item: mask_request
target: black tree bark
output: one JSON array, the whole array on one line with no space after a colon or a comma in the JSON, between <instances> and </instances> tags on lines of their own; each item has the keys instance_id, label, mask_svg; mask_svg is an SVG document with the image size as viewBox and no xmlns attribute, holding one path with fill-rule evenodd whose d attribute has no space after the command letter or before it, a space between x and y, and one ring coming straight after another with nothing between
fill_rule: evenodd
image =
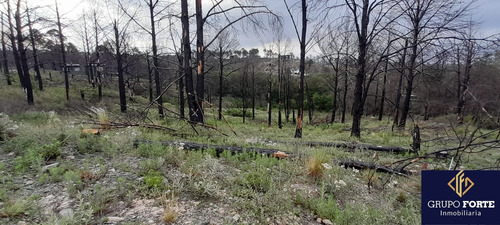
<instances>
[{"instance_id":1,"label":"black tree bark","mask_svg":"<svg viewBox=\"0 0 500 225\"><path fill-rule=\"evenodd\" d=\"M66 99L68 100L70 99L69 90L69 83L68 70L66 62L66 55L64 41L64 37L62 32L62 28L60 20L60 16L58 8L57 1L56 4L57 24L58 25L59 35L61 49L62 63L63 64L62 67L64 71L65 85L66 95Z\"/></svg>"},{"instance_id":2,"label":"black tree bark","mask_svg":"<svg viewBox=\"0 0 500 225\"><path fill-rule=\"evenodd\" d=\"M305 55L307 27L307 5L306 0L302 0L301 10L302 12L302 29L300 43L300 62L299 71L300 75L299 84L299 96L298 107L297 124L295 133L294 138L302 138L303 116L304 89L304 84L305 62Z\"/></svg>"},{"instance_id":3,"label":"black tree bark","mask_svg":"<svg viewBox=\"0 0 500 225\"><path fill-rule=\"evenodd\" d=\"M2 49L3 63L3 67L4 73L6 77L7 85L12 85L9 69L7 56L5 38L4 25L3 16L4 18L4 14L2 11L2 15L1 24L2 28L1 33L2 31L1 38Z\"/></svg>"},{"instance_id":4,"label":"black tree bark","mask_svg":"<svg viewBox=\"0 0 500 225\"><path fill-rule=\"evenodd\" d=\"M28 104L33 105L34 103L33 96L33 92L30 75L29 72L28 61L26 53L26 50L24 46L24 40L22 30L23 26L22 26L20 14L21 6L21 0L18 0L17 4L17 8L15 16L16 23L17 37L17 41L20 60L23 72L23 80L25 91L26 91Z\"/></svg>"},{"instance_id":5,"label":"black tree bark","mask_svg":"<svg viewBox=\"0 0 500 225\"><path fill-rule=\"evenodd\" d=\"M149 0L148 7L149 5L150 18L151 32L152 46L153 62L153 66L155 82L156 93L158 108L158 114L160 118L164 118L163 103L163 99L161 95L161 83L159 71L159 65L156 35L155 16L154 9L157 2L153 4L153 0Z\"/></svg>"},{"instance_id":6,"label":"black tree bark","mask_svg":"<svg viewBox=\"0 0 500 225\"><path fill-rule=\"evenodd\" d=\"M42 91L43 89L43 83L40 71L37 50L34 36L33 35L32 23L29 15L29 8L27 11L27 15L29 30L29 34L32 47L33 55L34 67L36 74L36 78L38 81L39 90Z\"/></svg>"},{"instance_id":7,"label":"black tree bark","mask_svg":"<svg viewBox=\"0 0 500 225\"><path fill-rule=\"evenodd\" d=\"M125 113L127 110L124 79L124 72L122 56L120 42L120 37L117 24L117 23L116 19L113 24L113 26L115 37L116 60L117 65L118 79L119 92L120 100L120 106L121 112Z\"/></svg>"}]
</instances>

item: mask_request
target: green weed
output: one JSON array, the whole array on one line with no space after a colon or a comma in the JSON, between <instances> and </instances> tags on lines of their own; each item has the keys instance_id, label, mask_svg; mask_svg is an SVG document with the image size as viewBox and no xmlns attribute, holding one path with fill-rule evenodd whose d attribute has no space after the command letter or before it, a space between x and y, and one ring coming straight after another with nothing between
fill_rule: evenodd
<instances>
[{"instance_id":1,"label":"green weed","mask_svg":"<svg viewBox=\"0 0 500 225\"><path fill-rule=\"evenodd\" d=\"M163 176L162 178L161 173L151 170L150 170L146 176L144 178L144 183L148 189L163 189L164 187L163 180Z\"/></svg>"},{"instance_id":2,"label":"green weed","mask_svg":"<svg viewBox=\"0 0 500 225\"><path fill-rule=\"evenodd\" d=\"M71 170L70 171L66 171L64 174L64 178L63 178L65 186L66 187L68 192L71 197L75 197L77 193L83 189L84 185L82 181L81 174L80 172Z\"/></svg>"}]
</instances>

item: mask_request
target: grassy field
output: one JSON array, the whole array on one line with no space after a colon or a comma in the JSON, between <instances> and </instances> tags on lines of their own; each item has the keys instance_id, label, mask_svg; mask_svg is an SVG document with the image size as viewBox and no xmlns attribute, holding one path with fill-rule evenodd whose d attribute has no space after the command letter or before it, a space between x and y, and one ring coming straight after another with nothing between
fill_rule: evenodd
<instances>
[{"instance_id":1,"label":"grassy field","mask_svg":"<svg viewBox=\"0 0 500 225\"><path fill-rule=\"evenodd\" d=\"M305 125L302 140L293 139L295 126L287 122L281 130L275 123L269 128L266 123L266 112L258 109L255 120L249 119L243 125L241 117L226 115L228 122L235 131L235 136L226 123L216 119L217 113L214 109L206 109L207 123L218 130L197 126L195 131L187 122L176 119L174 114L169 114L165 120L156 118L154 108L146 112L149 120L137 120L137 115L143 115L149 100L137 96L129 105L129 115L119 113L117 91L105 88L103 102L97 103L95 91L82 81L73 80L72 101L66 102L60 78L55 77L52 81L46 80L46 91L35 91L35 106L26 106L23 91L18 86L8 87L0 79L0 99L2 112L0 119L0 224L164 224L326 224L330 221L335 224L420 224L420 171L424 164L429 169L443 170L449 168L450 158L425 158L407 167L415 173L409 177L367 170L360 170L338 166L338 160L352 160L386 165L399 160L445 148L458 146L462 137L469 137L476 127L469 123L459 126L455 125L453 116L436 118L426 121L418 121L422 134L422 150L418 153L401 153L375 152L365 149L343 149L323 147L308 147L299 143L308 141L329 142L350 142L409 148L412 140L410 129L392 132L389 117L381 121L369 117L363 118L361 140L350 138L350 123L323 124L318 122L329 115L317 111L314 123ZM202 151L185 151L182 142L277 149L301 156L282 160L249 153L234 155L226 152L217 157L213 149ZM500 156L496 150L471 154L465 154L459 168L474 169L497 166ZM100 135L82 135L82 129L97 128L99 119L117 123L154 124L174 129L173 131L132 126L102 130ZM134 140L166 140L179 142L177 146L163 146L159 144L142 144L134 148ZM94 114L90 107L106 109L105 116ZM496 132L480 138L484 140L495 138ZM80 90L84 90L86 99L79 99ZM489 134L487 129L480 129L476 133ZM175 106L167 103L166 107L176 112ZM272 120L277 121L277 113Z\"/></svg>"}]
</instances>

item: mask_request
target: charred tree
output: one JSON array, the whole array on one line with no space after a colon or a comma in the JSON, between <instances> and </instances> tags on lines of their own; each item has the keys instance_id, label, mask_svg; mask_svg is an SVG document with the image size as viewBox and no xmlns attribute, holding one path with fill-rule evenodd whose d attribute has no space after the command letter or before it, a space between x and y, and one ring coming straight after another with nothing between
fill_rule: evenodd
<instances>
[{"instance_id":1,"label":"charred tree","mask_svg":"<svg viewBox=\"0 0 500 225\"><path fill-rule=\"evenodd\" d=\"M146 53L146 60L148 72L148 90L150 103L153 103L154 100L153 95L153 72L152 70L150 57L149 53Z\"/></svg>"},{"instance_id":2,"label":"charred tree","mask_svg":"<svg viewBox=\"0 0 500 225\"><path fill-rule=\"evenodd\" d=\"M14 25L12 21L12 12L10 2L10 0L6 1L7 6L7 10L9 26L10 35L8 35L10 39L11 43L12 52L14 57L16 68L20 82L21 88L25 88L24 80L23 71L20 60L18 49L16 42L16 37Z\"/></svg>"},{"instance_id":3,"label":"charred tree","mask_svg":"<svg viewBox=\"0 0 500 225\"><path fill-rule=\"evenodd\" d=\"M282 129L282 98L281 94L282 84L282 79L283 73L281 63L281 55L282 54L278 53L278 125L279 129Z\"/></svg>"},{"instance_id":4,"label":"charred tree","mask_svg":"<svg viewBox=\"0 0 500 225\"><path fill-rule=\"evenodd\" d=\"M155 17L156 13L155 14L154 10L158 2L158 0L149 0L148 6L149 8L150 17L151 33L152 47L153 67L155 83L156 94L158 109L158 114L160 118L164 118L163 103L163 99L161 95L162 93L161 87L161 83L159 71L159 62L157 46L157 37L155 21Z\"/></svg>"},{"instance_id":5,"label":"charred tree","mask_svg":"<svg viewBox=\"0 0 500 225\"><path fill-rule=\"evenodd\" d=\"M183 61L184 61L183 57L182 52L181 52L177 54L178 64L178 71L179 79L178 83L179 97L179 115L180 119L185 119L185 106L184 87L184 82L183 75L184 77L183 65Z\"/></svg>"},{"instance_id":6,"label":"charred tree","mask_svg":"<svg viewBox=\"0 0 500 225\"><path fill-rule=\"evenodd\" d=\"M349 47L348 38L346 41L346 55L345 60L344 83L344 88L342 105L341 122L341 123L345 123L345 118L347 102L348 81L348 76L349 70L348 72L349 60Z\"/></svg>"},{"instance_id":7,"label":"charred tree","mask_svg":"<svg viewBox=\"0 0 500 225\"><path fill-rule=\"evenodd\" d=\"M1 35L2 53L3 59L2 64L3 62L3 67L4 73L6 77L7 85L12 85L12 83L9 70L8 63L5 38L4 26L4 22L3 17L4 19L4 14L2 11L1 26L2 26Z\"/></svg>"},{"instance_id":8,"label":"charred tree","mask_svg":"<svg viewBox=\"0 0 500 225\"><path fill-rule=\"evenodd\" d=\"M99 44L98 33L98 29L97 12L94 11L94 18L95 38L95 49L96 57L94 65L95 69L94 68L96 78L96 82L98 87L98 100L101 101L102 99L102 79L101 72L100 57Z\"/></svg>"},{"instance_id":9,"label":"charred tree","mask_svg":"<svg viewBox=\"0 0 500 225\"><path fill-rule=\"evenodd\" d=\"M471 38L473 37L469 37L465 41L464 39L463 44L465 52L465 61L463 78L458 75L458 91L457 114L457 119L459 124L463 124L466 99L468 89L471 78L471 73L473 64L473 60L475 53L476 44ZM458 54L457 57L461 57ZM460 70L460 67L456 69ZM460 63L457 64L460 65Z\"/></svg>"},{"instance_id":10,"label":"charred tree","mask_svg":"<svg viewBox=\"0 0 500 225\"><path fill-rule=\"evenodd\" d=\"M398 122L400 111L400 106L402 87L403 77L405 76L406 68L406 58L408 45L408 41L406 38L405 42L405 46L404 46L402 58L401 58L398 84L396 94L396 98L394 102L395 108L393 121L392 130L398 123Z\"/></svg>"},{"instance_id":11,"label":"charred tree","mask_svg":"<svg viewBox=\"0 0 500 225\"><path fill-rule=\"evenodd\" d=\"M268 98L268 119L267 124L268 122L268 127L271 127L272 123L271 121L272 117L272 93L271 95L272 89L272 73L270 73L269 76L268 85L269 83Z\"/></svg>"},{"instance_id":12,"label":"charred tree","mask_svg":"<svg viewBox=\"0 0 500 225\"><path fill-rule=\"evenodd\" d=\"M358 46L357 69L354 91L353 114L353 119L351 131L351 136L355 137L360 138L361 134L361 118L363 114L364 105L363 104L363 85L365 80L366 68L366 62L368 43L368 36L369 14L369 0L363 0L361 8L362 9L360 22L356 21L356 28L358 39ZM347 3L355 15L358 6L348 4L354 4L354 2Z\"/></svg>"},{"instance_id":13,"label":"charred tree","mask_svg":"<svg viewBox=\"0 0 500 225\"><path fill-rule=\"evenodd\" d=\"M34 67L36 74L36 78L38 81L39 90L42 91L43 89L43 83L40 71L36 44L35 39L33 33L32 22L30 18L29 9L27 9L27 15L29 30L30 41L31 43L33 54Z\"/></svg>"},{"instance_id":14,"label":"charred tree","mask_svg":"<svg viewBox=\"0 0 500 225\"><path fill-rule=\"evenodd\" d=\"M219 97L218 108L219 113L218 118L220 120L222 120L222 110L223 92L223 83L224 65L224 53L223 46L221 45L218 46L219 68L219 86L218 93Z\"/></svg>"},{"instance_id":15,"label":"charred tree","mask_svg":"<svg viewBox=\"0 0 500 225\"><path fill-rule=\"evenodd\" d=\"M252 110L252 120L256 119L255 118L255 108L256 94L255 77L255 66L252 62L252 70L251 74L252 78Z\"/></svg>"},{"instance_id":16,"label":"charred tree","mask_svg":"<svg viewBox=\"0 0 500 225\"><path fill-rule=\"evenodd\" d=\"M115 20L113 24L114 33L115 37L115 42L116 58L118 77L119 94L120 98L120 108L121 112L125 113L127 110L124 79L124 71L122 55L121 50L121 46L120 35L118 29L117 21Z\"/></svg>"},{"instance_id":17,"label":"charred tree","mask_svg":"<svg viewBox=\"0 0 500 225\"><path fill-rule=\"evenodd\" d=\"M194 83L192 74L191 61L191 50L189 34L189 16L188 5L187 0L181 0L181 13L182 31L182 35L183 39L182 40L184 60L183 65L185 84L188 103L189 111L189 120L192 122L198 122L200 117L199 115L200 113L199 104L197 103L197 99L194 92Z\"/></svg>"},{"instance_id":18,"label":"charred tree","mask_svg":"<svg viewBox=\"0 0 500 225\"><path fill-rule=\"evenodd\" d=\"M57 22L59 34L59 39L61 48L62 66L64 73L65 85L66 95L66 99L68 100L70 99L69 88L69 83L68 70L66 60L66 52L64 42L64 37L62 31L62 26L60 20L60 16L57 3L57 0L55 1L56 7Z\"/></svg>"},{"instance_id":19,"label":"charred tree","mask_svg":"<svg viewBox=\"0 0 500 225\"><path fill-rule=\"evenodd\" d=\"M93 85L91 86L95 89L94 74L91 66L90 49L90 43L87 26L86 17L85 15L84 18L83 16L85 27L84 25L84 30L85 48L86 46L85 55L86 67L85 67L88 78L88 82Z\"/></svg>"},{"instance_id":20,"label":"charred tree","mask_svg":"<svg viewBox=\"0 0 500 225\"><path fill-rule=\"evenodd\" d=\"M334 71L335 71L334 79L333 98L333 103L332 101L333 107L330 123L334 123L336 114L337 112L337 101L338 89L339 71L339 59L340 61L339 51L336 59L335 62L335 67Z\"/></svg>"},{"instance_id":21,"label":"charred tree","mask_svg":"<svg viewBox=\"0 0 500 225\"><path fill-rule=\"evenodd\" d=\"M381 101L378 114L378 120L381 121L382 121L382 119L384 111L384 105L386 96L386 92L387 76L388 70L389 58L387 57L385 61L384 71L383 80L381 97Z\"/></svg>"},{"instance_id":22,"label":"charred tree","mask_svg":"<svg viewBox=\"0 0 500 225\"><path fill-rule=\"evenodd\" d=\"M202 0L197 0L195 5L196 15L195 14L196 20L196 25L197 29L196 30L197 42L196 40L197 52L196 56L197 62L197 67L196 72L197 76L196 89L196 94L198 107L199 111L193 118L195 122L204 123L204 74L205 58L204 53L205 55L204 36L204 24L205 20L202 14Z\"/></svg>"},{"instance_id":23,"label":"charred tree","mask_svg":"<svg viewBox=\"0 0 500 225\"><path fill-rule=\"evenodd\" d=\"M16 26L17 36L17 41L20 61L23 73L23 78L24 88L26 92L28 104L33 105L34 103L33 96L33 92L30 75L29 73L28 60L26 53L26 50L24 46L24 40L22 30L23 26L21 22L21 0L17 0L17 9L15 15Z\"/></svg>"},{"instance_id":24,"label":"charred tree","mask_svg":"<svg viewBox=\"0 0 500 225\"><path fill-rule=\"evenodd\" d=\"M302 29L300 41L300 60L299 71L300 75L299 82L299 95L298 106L297 125L294 137L297 138L302 138L303 116L304 91L304 84L305 62L306 45L307 25L307 5L306 0L301 0L302 24Z\"/></svg>"}]
</instances>

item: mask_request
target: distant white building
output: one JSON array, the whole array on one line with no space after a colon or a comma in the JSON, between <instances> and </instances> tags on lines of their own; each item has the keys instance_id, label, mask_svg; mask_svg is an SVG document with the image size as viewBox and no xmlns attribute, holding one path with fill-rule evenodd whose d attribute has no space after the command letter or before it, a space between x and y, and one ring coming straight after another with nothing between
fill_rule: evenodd
<instances>
[{"instance_id":1,"label":"distant white building","mask_svg":"<svg viewBox=\"0 0 500 225\"><path fill-rule=\"evenodd\" d=\"M80 64L76 64L68 63L67 62L66 67L68 70L69 71L79 72L80 70Z\"/></svg>"}]
</instances>

